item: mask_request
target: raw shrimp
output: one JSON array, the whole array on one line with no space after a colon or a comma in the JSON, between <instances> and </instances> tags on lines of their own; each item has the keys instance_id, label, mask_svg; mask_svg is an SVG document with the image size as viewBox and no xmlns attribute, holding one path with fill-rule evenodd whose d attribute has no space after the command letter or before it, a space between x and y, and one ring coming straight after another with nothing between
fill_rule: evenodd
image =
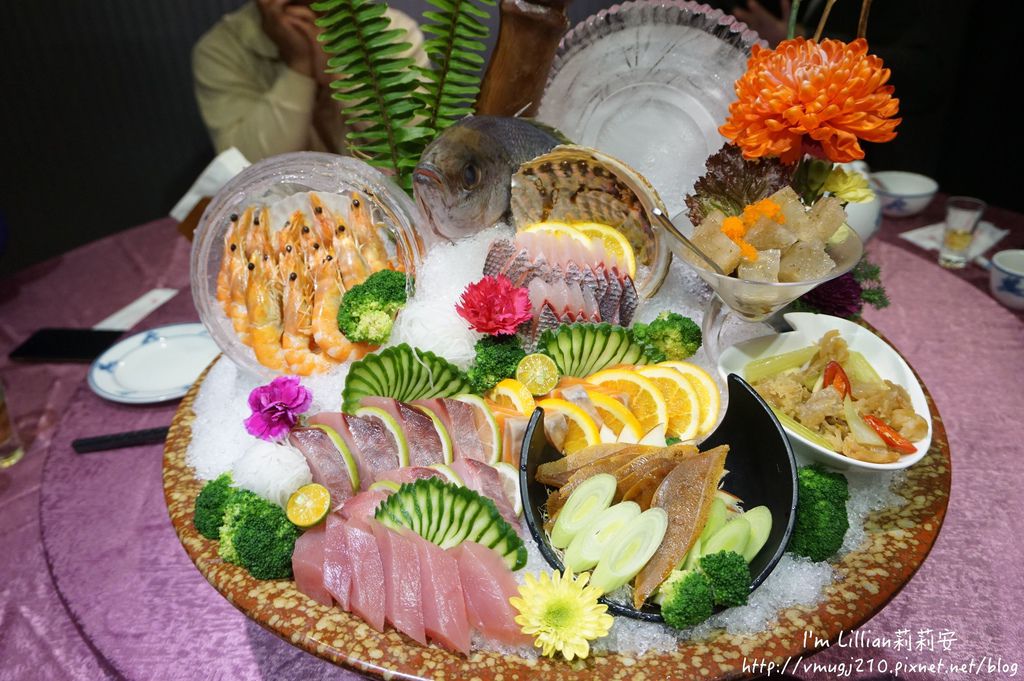
<instances>
[{"instance_id":1,"label":"raw shrimp","mask_svg":"<svg viewBox=\"0 0 1024 681\"><path fill-rule=\"evenodd\" d=\"M260 364L277 371L285 371L287 367L282 346L282 288L277 275L274 261L258 250L253 256L246 297L250 335L253 349Z\"/></svg>"},{"instance_id":2,"label":"raw shrimp","mask_svg":"<svg viewBox=\"0 0 1024 681\"><path fill-rule=\"evenodd\" d=\"M326 355L312 350L312 325L313 282L308 268L301 254L294 250L281 254L278 267L283 287L282 309L283 325L282 344L285 360L290 370L298 375L307 375L329 369L335 363Z\"/></svg>"}]
</instances>

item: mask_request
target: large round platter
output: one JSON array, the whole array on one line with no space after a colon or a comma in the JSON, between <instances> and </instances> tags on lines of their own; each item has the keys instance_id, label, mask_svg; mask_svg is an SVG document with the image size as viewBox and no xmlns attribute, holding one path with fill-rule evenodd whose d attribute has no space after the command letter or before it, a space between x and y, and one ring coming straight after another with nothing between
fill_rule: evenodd
<instances>
[{"instance_id":1,"label":"large round platter","mask_svg":"<svg viewBox=\"0 0 1024 681\"><path fill-rule=\"evenodd\" d=\"M759 40L756 34L730 16L699 3L676 0L637 0L613 6L576 25L561 41L537 118L561 130L572 142L599 149L628 163L650 181L665 200L671 216L683 209L683 198L702 173L707 157L719 149L725 140L717 130L735 96L733 85L745 70L751 47Z\"/></svg>"},{"instance_id":2,"label":"large round platter","mask_svg":"<svg viewBox=\"0 0 1024 681\"><path fill-rule=\"evenodd\" d=\"M475 678L480 679L613 679L617 678L734 679L750 677L741 671L744 658L783 662L787 657L809 654L803 643L805 629L823 640L835 640L841 631L849 631L870 619L905 585L922 564L939 533L949 498L951 471L949 447L943 422L926 387L925 393L933 424L933 438L926 456L908 472L895 491L908 502L900 508L877 512L868 518L865 543L835 565L840 579L826 589L826 598L814 608L796 607L786 609L771 628L755 635L731 635L721 632L704 642L686 642L674 651L641 655L592 655L580 669L545 659L531 661L497 653L477 652L465 659L434 647L422 647L389 628L383 635L340 609L321 606L297 591L292 581L257 581L241 568L223 562L217 555L217 544L200 536L192 524L194 499L202 486L184 460L194 416L193 404L201 382L197 382L184 398L172 424L164 455L164 489L171 522L188 554L202 574L222 595L257 623L304 650L343 666L386 678L429 679Z\"/></svg>"}]
</instances>

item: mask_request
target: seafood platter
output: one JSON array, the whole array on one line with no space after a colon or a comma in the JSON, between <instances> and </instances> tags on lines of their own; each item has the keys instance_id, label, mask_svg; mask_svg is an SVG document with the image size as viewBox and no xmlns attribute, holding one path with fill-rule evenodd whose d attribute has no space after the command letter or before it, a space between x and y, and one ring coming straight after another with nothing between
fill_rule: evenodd
<instances>
[{"instance_id":1,"label":"seafood platter","mask_svg":"<svg viewBox=\"0 0 1024 681\"><path fill-rule=\"evenodd\" d=\"M824 642L870 618L911 578L934 542L949 496L949 452L941 420L917 375L887 343L864 324L819 314L786 315L794 330L780 335L760 320L796 296L780 293L755 314L750 306L764 291L808 290L845 273L862 252L843 210L863 187L818 157L789 158L784 141L742 128L745 113L721 126L724 147L707 158L705 174L690 187L657 188L628 164L599 147L571 144L532 120L478 115L458 121L428 145L412 175L413 197L389 176L358 159L302 152L268 159L246 169L216 196L201 221L192 256L192 289L202 320L224 352L182 402L165 449L164 484L170 516L188 554L211 584L255 621L310 653L363 672L406 678L745 678L744 659L778 660L807 653L805 630ZM711 330L727 349L708 347L707 305L731 306L741 315ZM745 80L772 51L733 39L752 55L730 111L744 104ZM828 159L852 151L850 140L819 135L812 140ZM688 218L669 220L661 192L689 207ZM858 64L860 44L821 47ZM744 290L731 298L724 279ZM804 42L785 53L798 60Z\"/></svg>"}]
</instances>

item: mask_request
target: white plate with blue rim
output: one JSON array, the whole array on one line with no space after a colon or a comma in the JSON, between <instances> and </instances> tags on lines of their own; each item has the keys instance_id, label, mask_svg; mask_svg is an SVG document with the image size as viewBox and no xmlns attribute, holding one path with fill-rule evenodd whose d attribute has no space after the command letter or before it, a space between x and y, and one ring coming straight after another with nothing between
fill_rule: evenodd
<instances>
[{"instance_id":1,"label":"white plate with blue rim","mask_svg":"<svg viewBox=\"0 0 1024 681\"><path fill-rule=\"evenodd\" d=\"M162 402L184 396L201 373L221 351L201 323L186 323L160 327L139 333L119 342L107 350L94 361L88 373L88 384L97 395L108 400L129 404L146 404Z\"/></svg>"}]
</instances>

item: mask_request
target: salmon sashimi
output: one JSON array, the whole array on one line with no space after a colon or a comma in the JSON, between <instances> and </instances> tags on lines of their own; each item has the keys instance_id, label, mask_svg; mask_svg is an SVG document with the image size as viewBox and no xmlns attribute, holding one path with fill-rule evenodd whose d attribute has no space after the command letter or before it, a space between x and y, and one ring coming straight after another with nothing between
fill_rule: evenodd
<instances>
[{"instance_id":1,"label":"salmon sashimi","mask_svg":"<svg viewBox=\"0 0 1024 681\"><path fill-rule=\"evenodd\" d=\"M376 540L383 568L385 599L385 618L397 629L422 645L426 645L426 640L419 560L419 554L412 540L403 534L396 532L375 521L369 521L372 532Z\"/></svg>"},{"instance_id":2,"label":"salmon sashimi","mask_svg":"<svg viewBox=\"0 0 1024 681\"><path fill-rule=\"evenodd\" d=\"M450 550L458 561L459 575L465 599L467 613L472 624L486 637L508 645L531 645L532 638L522 633L514 619L516 612L508 600L519 592L514 576L496 552L475 542L467 541Z\"/></svg>"},{"instance_id":3,"label":"salmon sashimi","mask_svg":"<svg viewBox=\"0 0 1024 681\"><path fill-rule=\"evenodd\" d=\"M334 602L331 595L325 587L324 578L324 552L325 526L321 524L305 531L296 541L292 556L292 567L297 588L301 592L321 604L329 606Z\"/></svg>"},{"instance_id":4,"label":"salmon sashimi","mask_svg":"<svg viewBox=\"0 0 1024 681\"><path fill-rule=\"evenodd\" d=\"M378 489L373 489L362 492L345 501L340 508L340 513L344 519L350 519L365 520L369 518L373 518L376 510L382 501L392 493L390 490Z\"/></svg>"},{"instance_id":5,"label":"salmon sashimi","mask_svg":"<svg viewBox=\"0 0 1024 681\"><path fill-rule=\"evenodd\" d=\"M584 466L606 457L622 452L628 447L635 446L621 443L602 443L587 447L569 456L565 456L553 461L539 465L536 472L536 480L550 487L561 487L567 483L571 475Z\"/></svg>"},{"instance_id":6,"label":"salmon sashimi","mask_svg":"<svg viewBox=\"0 0 1024 681\"><path fill-rule=\"evenodd\" d=\"M376 538L367 523L360 520L351 519L344 524L345 542L353 568L350 596L351 610L369 625L378 631L383 632L384 628L386 601L384 569Z\"/></svg>"},{"instance_id":7,"label":"salmon sashimi","mask_svg":"<svg viewBox=\"0 0 1024 681\"><path fill-rule=\"evenodd\" d=\"M313 482L323 485L330 493L332 508L338 508L344 501L352 496L354 492L350 475L340 452L328 434L319 428L294 428L289 435L289 442L303 454L310 468Z\"/></svg>"},{"instance_id":8,"label":"salmon sashimi","mask_svg":"<svg viewBox=\"0 0 1024 681\"><path fill-rule=\"evenodd\" d=\"M449 465L452 469L463 481L466 487L493 501L501 516L518 532L519 524L514 511L514 499L510 499L502 482L501 476L495 468L489 465L473 459L456 459Z\"/></svg>"},{"instance_id":9,"label":"salmon sashimi","mask_svg":"<svg viewBox=\"0 0 1024 681\"><path fill-rule=\"evenodd\" d=\"M342 418L344 427L340 432L356 461L359 470L361 487L366 490L372 482L377 481L377 474L382 471L395 469L399 466L398 446L393 435L378 418L371 416L363 417L346 415Z\"/></svg>"},{"instance_id":10,"label":"salmon sashimi","mask_svg":"<svg viewBox=\"0 0 1024 681\"><path fill-rule=\"evenodd\" d=\"M424 626L427 636L451 651L468 655L470 644L470 631L457 561L454 556L428 541L410 533L408 537L416 547L419 559Z\"/></svg>"},{"instance_id":11,"label":"salmon sashimi","mask_svg":"<svg viewBox=\"0 0 1024 681\"><path fill-rule=\"evenodd\" d=\"M715 496L724 468L728 447L724 445L681 460L659 486L652 499L651 506L663 508L670 519L667 531L659 548L637 576L634 585L634 606L639 609L644 602L682 561L704 527L710 505Z\"/></svg>"},{"instance_id":12,"label":"salmon sashimi","mask_svg":"<svg viewBox=\"0 0 1024 681\"><path fill-rule=\"evenodd\" d=\"M350 553L346 541L346 522L339 513L330 513L324 523L325 531L323 549L323 582L326 589L341 608L346 611L350 610L350 598L353 576L353 567Z\"/></svg>"}]
</instances>

